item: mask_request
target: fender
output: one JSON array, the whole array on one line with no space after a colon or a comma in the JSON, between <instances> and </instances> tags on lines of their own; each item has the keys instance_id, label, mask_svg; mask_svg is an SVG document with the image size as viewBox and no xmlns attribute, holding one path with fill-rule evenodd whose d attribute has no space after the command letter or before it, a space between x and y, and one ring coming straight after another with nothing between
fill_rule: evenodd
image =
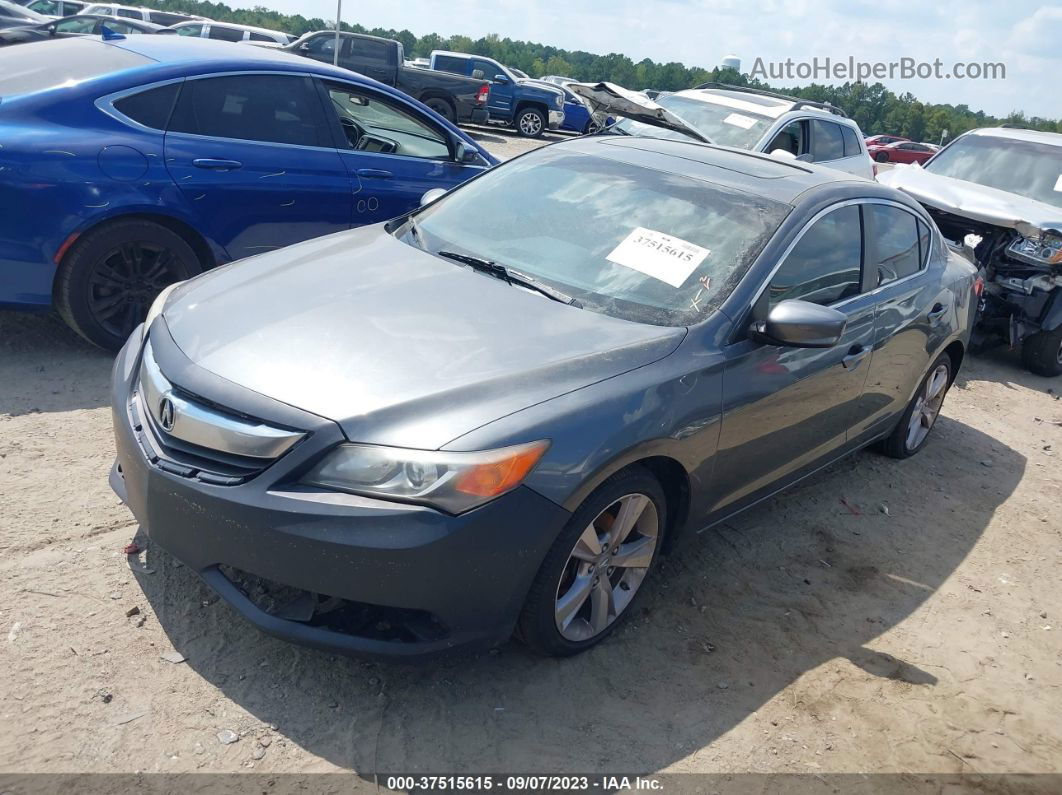
<instances>
[{"instance_id":1,"label":"fender","mask_svg":"<svg viewBox=\"0 0 1062 795\"><path fill-rule=\"evenodd\" d=\"M1062 327L1062 288L1056 287L1049 298L1044 310L1040 324L1042 332L1050 332Z\"/></svg>"}]
</instances>

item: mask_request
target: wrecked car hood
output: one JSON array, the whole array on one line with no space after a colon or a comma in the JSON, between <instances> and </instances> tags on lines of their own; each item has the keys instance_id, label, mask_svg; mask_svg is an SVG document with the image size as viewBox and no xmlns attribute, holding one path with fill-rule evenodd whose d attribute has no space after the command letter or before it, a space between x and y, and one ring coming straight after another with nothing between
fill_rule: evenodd
<instances>
[{"instance_id":1,"label":"wrecked car hood","mask_svg":"<svg viewBox=\"0 0 1062 795\"><path fill-rule=\"evenodd\" d=\"M570 83L565 87L586 101L595 117L614 116L626 117L638 122L666 129L674 130L706 143L713 143L711 139L701 133L670 111L662 107L644 95L608 82L599 83Z\"/></svg>"},{"instance_id":2,"label":"wrecked car hood","mask_svg":"<svg viewBox=\"0 0 1062 795\"><path fill-rule=\"evenodd\" d=\"M381 223L304 242L212 270L181 286L162 313L175 344L196 364L224 378L279 401L337 422L351 441L434 450L480 426L527 407L656 361L672 352L685 335L685 329L635 323L562 304L436 256L394 238Z\"/></svg>"},{"instance_id":3,"label":"wrecked car hood","mask_svg":"<svg viewBox=\"0 0 1062 795\"><path fill-rule=\"evenodd\" d=\"M949 213L996 226L1015 229L1021 236L1037 238L1045 233L1062 234L1062 209L1006 191L932 173L917 165L897 167L878 175L879 182L902 191L923 204Z\"/></svg>"}]
</instances>

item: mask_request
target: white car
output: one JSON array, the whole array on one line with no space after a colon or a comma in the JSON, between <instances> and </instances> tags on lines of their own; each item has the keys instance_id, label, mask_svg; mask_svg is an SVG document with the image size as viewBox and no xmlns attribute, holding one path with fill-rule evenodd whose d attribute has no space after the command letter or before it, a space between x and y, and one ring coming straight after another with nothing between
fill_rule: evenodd
<instances>
[{"instance_id":1,"label":"white car","mask_svg":"<svg viewBox=\"0 0 1062 795\"><path fill-rule=\"evenodd\" d=\"M165 26L171 26L181 22L192 20L201 20L205 18L187 14L161 11L153 9L109 3L98 3L87 6L81 13L108 16L146 21Z\"/></svg>"},{"instance_id":2,"label":"white car","mask_svg":"<svg viewBox=\"0 0 1062 795\"><path fill-rule=\"evenodd\" d=\"M624 117L606 131L622 134L682 139L694 138L706 142L813 162L869 179L874 179L873 165L859 126L836 106L743 87L709 83L688 90L658 94L655 100L609 83L587 84L567 84L568 89L590 101L595 113Z\"/></svg>"},{"instance_id":3,"label":"white car","mask_svg":"<svg viewBox=\"0 0 1062 795\"><path fill-rule=\"evenodd\" d=\"M294 41L296 37L286 33L250 26L212 21L187 21L172 26L173 30L183 36L198 37L235 42L271 43L284 46Z\"/></svg>"}]
</instances>

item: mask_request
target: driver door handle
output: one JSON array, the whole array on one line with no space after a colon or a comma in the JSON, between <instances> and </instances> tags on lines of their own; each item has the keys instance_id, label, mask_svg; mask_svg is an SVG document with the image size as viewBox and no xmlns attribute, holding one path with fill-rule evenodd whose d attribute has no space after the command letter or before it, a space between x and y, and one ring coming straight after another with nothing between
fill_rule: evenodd
<instances>
[{"instance_id":1,"label":"driver door handle","mask_svg":"<svg viewBox=\"0 0 1062 795\"><path fill-rule=\"evenodd\" d=\"M858 344L852 346L849 350L848 354L842 359L843 366L847 369L854 369L858 364L863 359L871 352L871 348Z\"/></svg>"},{"instance_id":2,"label":"driver door handle","mask_svg":"<svg viewBox=\"0 0 1062 795\"><path fill-rule=\"evenodd\" d=\"M947 307L937 302L926 316L931 325L936 325L944 316L947 312Z\"/></svg>"},{"instance_id":3,"label":"driver door handle","mask_svg":"<svg viewBox=\"0 0 1062 795\"><path fill-rule=\"evenodd\" d=\"M192 164L196 167L206 169L227 171L241 168L242 164L240 161L225 159L199 158L192 161Z\"/></svg>"},{"instance_id":4,"label":"driver door handle","mask_svg":"<svg viewBox=\"0 0 1062 795\"><path fill-rule=\"evenodd\" d=\"M358 169L356 172L359 177L369 178L386 179L394 177L391 171L376 169L364 168L362 169Z\"/></svg>"}]
</instances>

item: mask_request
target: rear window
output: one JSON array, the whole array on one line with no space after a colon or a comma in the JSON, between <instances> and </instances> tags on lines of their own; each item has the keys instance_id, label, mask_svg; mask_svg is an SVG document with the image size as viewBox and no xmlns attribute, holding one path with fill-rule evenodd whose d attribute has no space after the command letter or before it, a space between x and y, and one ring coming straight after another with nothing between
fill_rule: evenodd
<instances>
[{"instance_id":1,"label":"rear window","mask_svg":"<svg viewBox=\"0 0 1062 795\"><path fill-rule=\"evenodd\" d=\"M143 66L153 61L145 56L89 39L66 39L49 42L48 46L0 48L0 97L18 96L65 85L72 86L90 79Z\"/></svg>"},{"instance_id":2,"label":"rear window","mask_svg":"<svg viewBox=\"0 0 1062 795\"><path fill-rule=\"evenodd\" d=\"M180 86L180 82L175 82L125 97L113 103L114 108L119 112L142 125L156 130L165 130Z\"/></svg>"},{"instance_id":3,"label":"rear window","mask_svg":"<svg viewBox=\"0 0 1062 795\"><path fill-rule=\"evenodd\" d=\"M436 70L449 72L459 74L465 74L466 67L468 62L467 59L453 56L436 56L433 63L433 68Z\"/></svg>"}]
</instances>

